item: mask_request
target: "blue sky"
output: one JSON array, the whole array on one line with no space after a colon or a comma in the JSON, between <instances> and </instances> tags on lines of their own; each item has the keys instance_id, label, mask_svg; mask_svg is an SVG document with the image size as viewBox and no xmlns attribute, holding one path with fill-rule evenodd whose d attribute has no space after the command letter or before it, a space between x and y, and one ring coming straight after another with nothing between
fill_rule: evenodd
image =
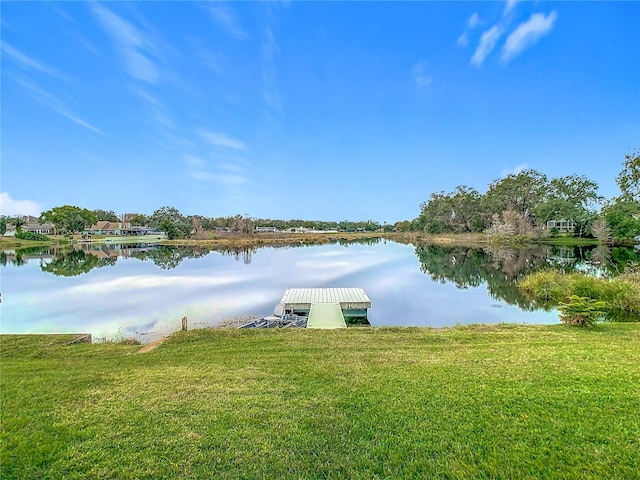
<instances>
[{"instance_id":1,"label":"blue sky","mask_svg":"<svg viewBox=\"0 0 640 480\"><path fill-rule=\"evenodd\" d=\"M469 185L483 192L491 181L529 167L553 177L581 173L598 182L603 197L618 195L615 179L627 152L640 145L640 50L638 46L639 2L229 2L1 2L1 212L31 214L66 204L125 212L149 213L167 204L188 215L225 216L240 213L262 218L395 221L414 218L431 192Z\"/></svg>"}]
</instances>

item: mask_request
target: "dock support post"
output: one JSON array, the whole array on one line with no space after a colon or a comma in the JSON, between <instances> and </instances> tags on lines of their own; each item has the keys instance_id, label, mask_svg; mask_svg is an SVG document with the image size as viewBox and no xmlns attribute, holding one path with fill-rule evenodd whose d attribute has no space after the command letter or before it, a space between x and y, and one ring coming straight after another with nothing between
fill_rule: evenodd
<instances>
[{"instance_id":1,"label":"dock support post","mask_svg":"<svg viewBox=\"0 0 640 480\"><path fill-rule=\"evenodd\" d=\"M182 331L187 331L188 329L188 321L187 316L183 316L182 319Z\"/></svg>"}]
</instances>

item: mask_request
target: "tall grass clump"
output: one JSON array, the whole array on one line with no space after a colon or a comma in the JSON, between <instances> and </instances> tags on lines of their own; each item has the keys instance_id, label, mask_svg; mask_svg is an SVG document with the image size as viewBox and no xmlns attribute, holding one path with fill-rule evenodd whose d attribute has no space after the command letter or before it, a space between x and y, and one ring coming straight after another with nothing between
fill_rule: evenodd
<instances>
[{"instance_id":1,"label":"tall grass clump","mask_svg":"<svg viewBox=\"0 0 640 480\"><path fill-rule=\"evenodd\" d=\"M528 275L519 282L519 287L533 298L545 302L549 302L553 304L557 304L568 297L567 292L570 288L570 280L567 275L563 275L561 272L554 270L543 270Z\"/></svg>"},{"instance_id":2,"label":"tall grass clump","mask_svg":"<svg viewBox=\"0 0 640 480\"><path fill-rule=\"evenodd\" d=\"M584 299L588 302L600 302L597 311L602 310L605 318L632 321L640 321L640 275L636 273L631 273L612 278L598 278L579 273L566 274L553 270L544 270L528 275L519 282L519 286L525 293L545 307L554 307L570 305L576 302L575 298Z\"/></svg>"}]
</instances>

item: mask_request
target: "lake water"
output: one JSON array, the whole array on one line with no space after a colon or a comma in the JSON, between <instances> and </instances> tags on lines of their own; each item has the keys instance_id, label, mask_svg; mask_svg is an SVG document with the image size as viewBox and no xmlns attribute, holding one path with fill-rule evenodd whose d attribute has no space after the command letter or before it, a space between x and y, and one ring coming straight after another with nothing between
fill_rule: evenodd
<instances>
[{"instance_id":1,"label":"lake water","mask_svg":"<svg viewBox=\"0 0 640 480\"><path fill-rule=\"evenodd\" d=\"M359 243L334 243L322 245L278 248L268 247L234 251L214 251L199 247L169 247L112 245L71 250L47 248L2 252L0 287L2 294L0 332L5 333L44 333L87 332L98 338L136 337L148 341L178 330L183 316L187 316L190 328L213 326L237 317L262 316L272 313L287 287L362 287L373 302L368 316L372 326L426 326L437 327L476 323L558 323L557 312L539 310L519 292L513 281L531 271L549 264L562 268L603 268L598 255L608 256L609 263L615 263L615 256L632 256L637 262L638 252L628 248L625 253L588 251L586 263L583 249L534 248L512 249L474 249L463 247L414 246L375 239Z\"/></svg>"}]
</instances>

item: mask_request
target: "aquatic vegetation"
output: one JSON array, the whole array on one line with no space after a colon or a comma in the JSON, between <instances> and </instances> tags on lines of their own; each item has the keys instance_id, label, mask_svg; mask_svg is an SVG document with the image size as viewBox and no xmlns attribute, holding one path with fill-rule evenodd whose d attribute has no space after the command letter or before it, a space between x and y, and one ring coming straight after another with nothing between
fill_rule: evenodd
<instances>
[{"instance_id":1,"label":"aquatic vegetation","mask_svg":"<svg viewBox=\"0 0 640 480\"><path fill-rule=\"evenodd\" d=\"M636 273L629 273L611 278L600 278L580 273L567 274L554 270L543 270L528 275L519 281L518 287L543 306L550 307L571 304L573 297L583 298L596 302L602 302L602 306L596 309L603 311L605 318L618 320L623 319L630 321L640 321L640 276Z\"/></svg>"}]
</instances>

